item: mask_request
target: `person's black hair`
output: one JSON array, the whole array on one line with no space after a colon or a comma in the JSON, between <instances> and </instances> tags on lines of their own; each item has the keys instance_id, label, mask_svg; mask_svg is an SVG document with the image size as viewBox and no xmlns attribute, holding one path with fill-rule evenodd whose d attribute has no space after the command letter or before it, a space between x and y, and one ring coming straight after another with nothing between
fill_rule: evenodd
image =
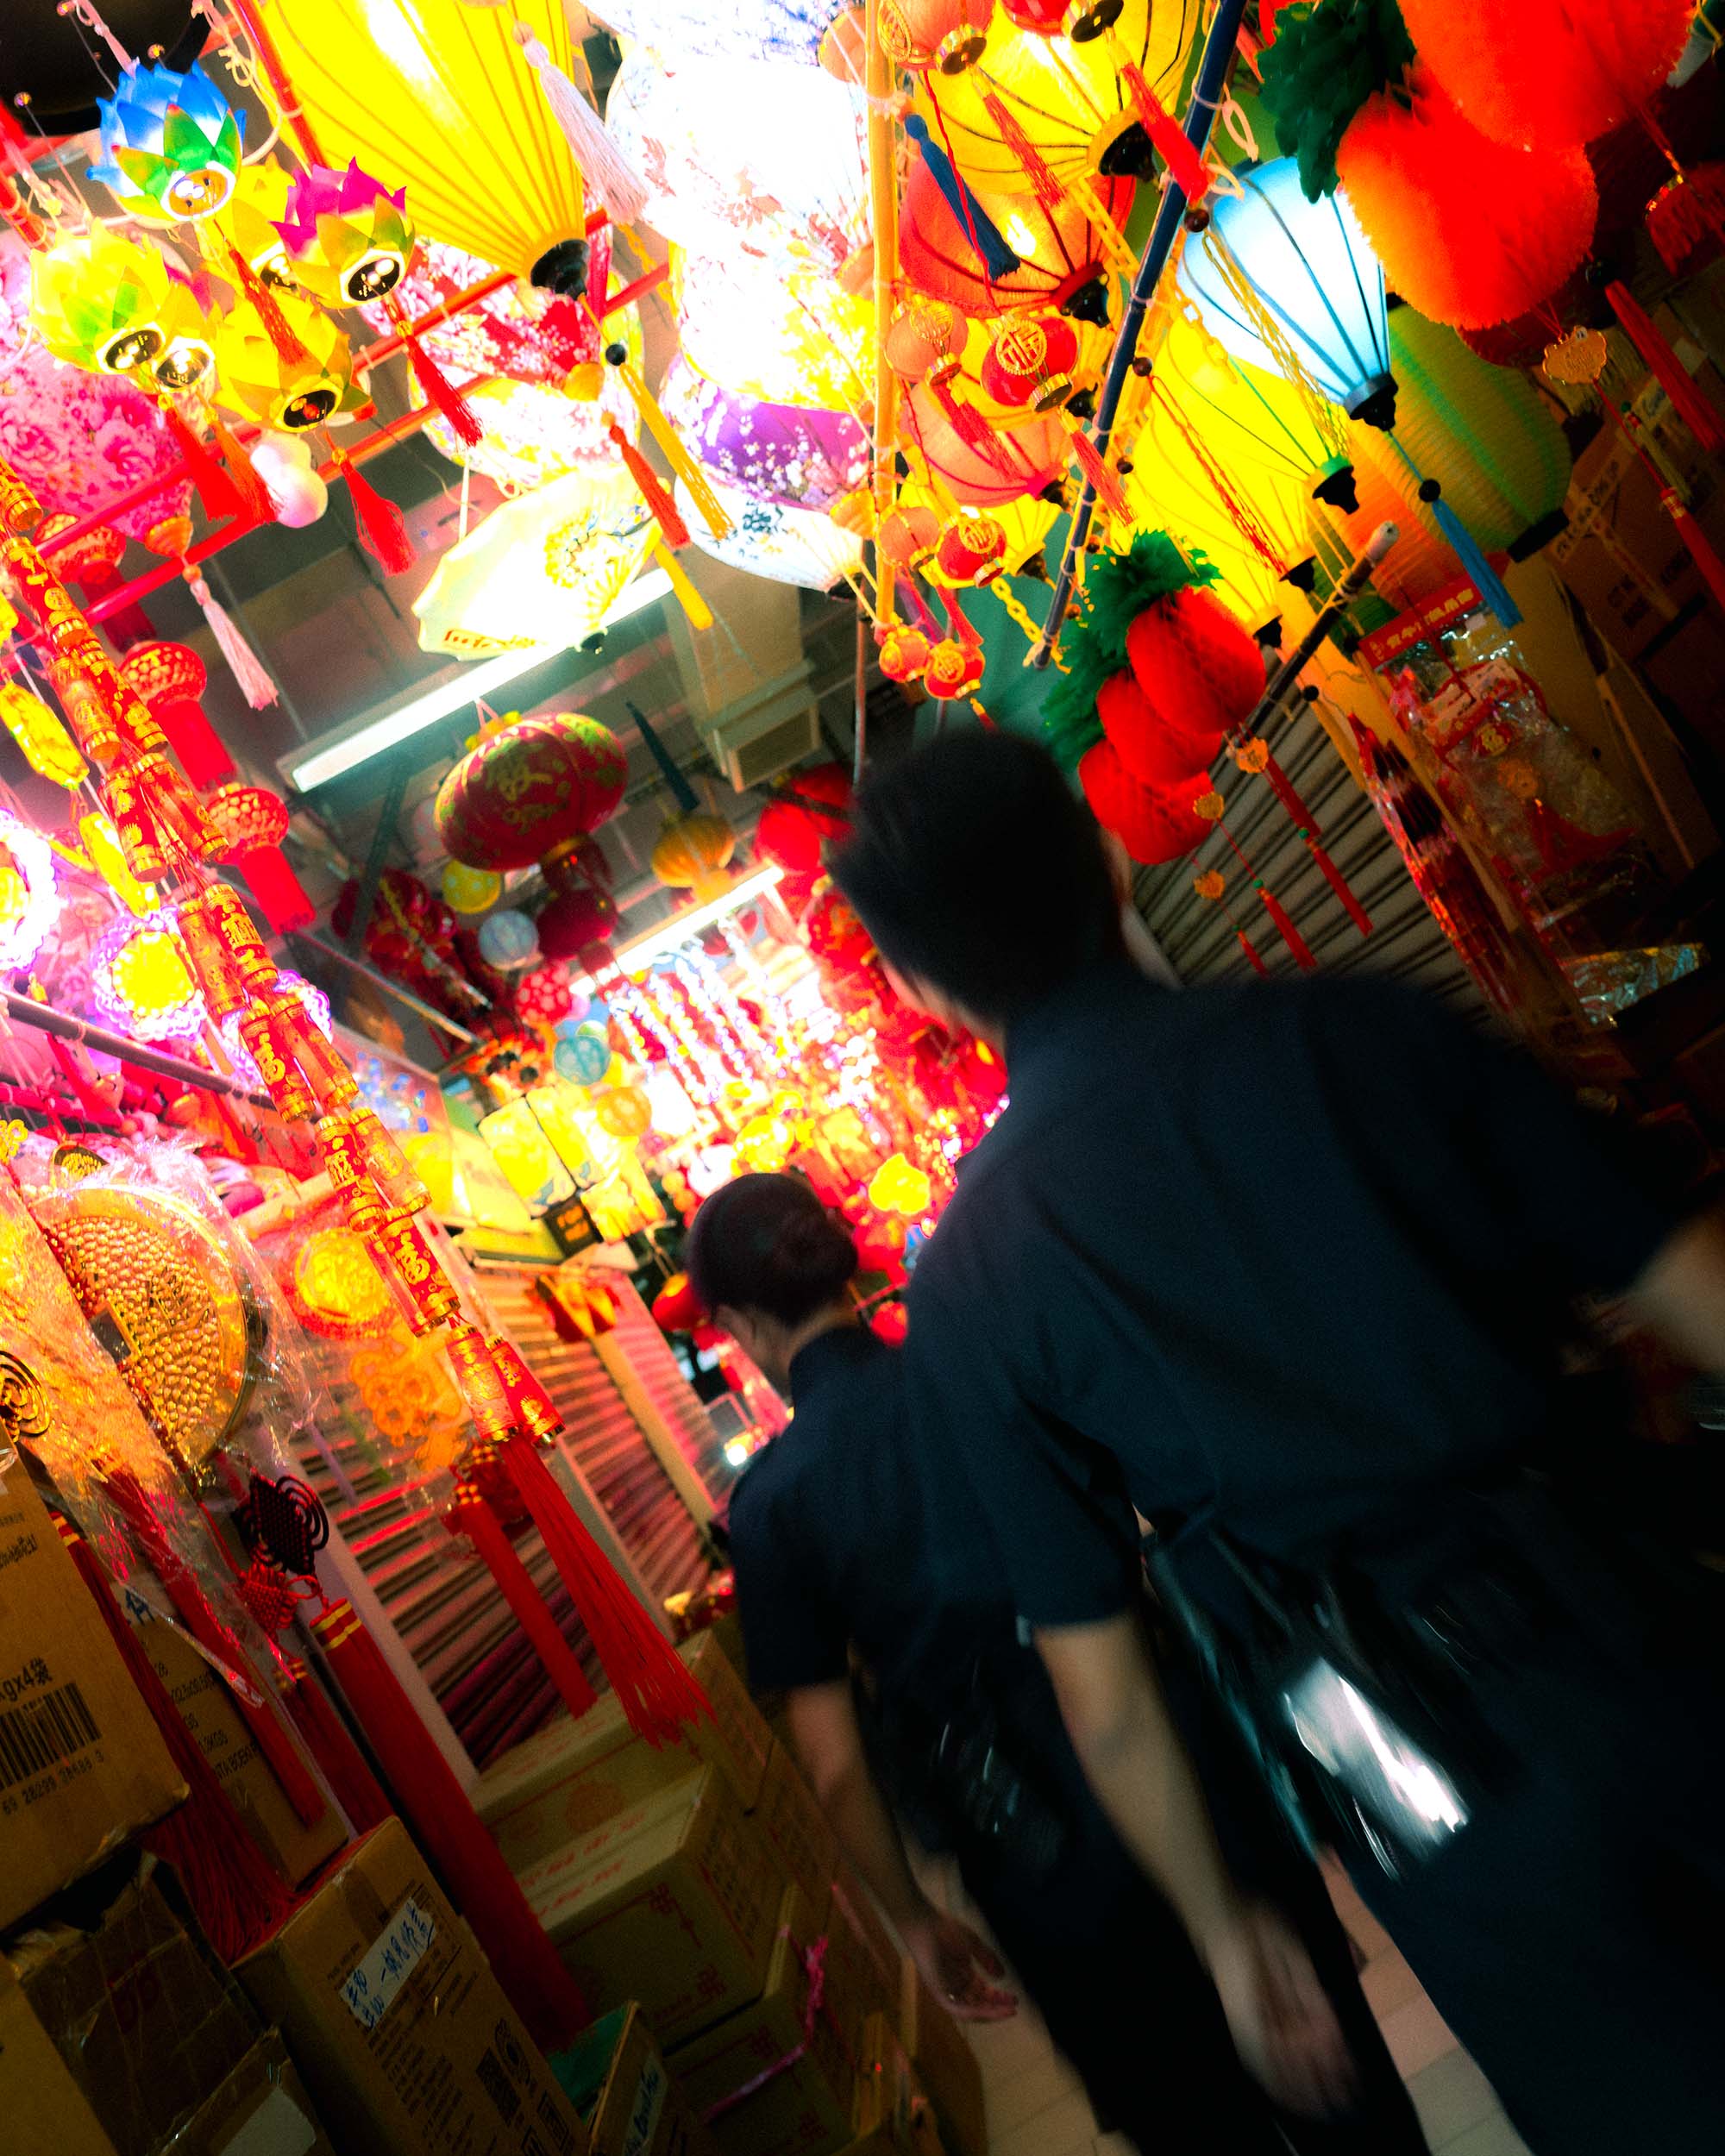
<instances>
[{"instance_id":1,"label":"person's black hair","mask_svg":"<svg viewBox=\"0 0 1725 2156\"><path fill-rule=\"evenodd\" d=\"M695 1215L685 1260L694 1294L708 1313L724 1307L760 1313L793 1327L837 1300L858 1269L858 1256L850 1236L804 1181L791 1175L746 1175L709 1196Z\"/></svg>"},{"instance_id":2,"label":"person's black hair","mask_svg":"<svg viewBox=\"0 0 1725 2156\"><path fill-rule=\"evenodd\" d=\"M852 805L852 833L828 852L828 868L888 963L906 979L927 982L983 1019L1007 1025L1079 972L1120 950L1119 900L1097 827L1051 756L1036 743L1004 733L965 730L943 736L866 780Z\"/></svg>"}]
</instances>

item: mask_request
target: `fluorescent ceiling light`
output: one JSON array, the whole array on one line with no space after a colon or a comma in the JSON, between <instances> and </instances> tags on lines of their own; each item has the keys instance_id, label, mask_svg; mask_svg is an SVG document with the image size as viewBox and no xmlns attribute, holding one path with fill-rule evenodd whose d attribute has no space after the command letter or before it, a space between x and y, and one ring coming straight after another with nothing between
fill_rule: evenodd
<instances>
[{"instance_id":1,"label":"fluorescent ceiling light","mask_svg":"<svg viewBox=\"0 0 1725 2156\"><path fill-rule=\"evenodd\" d=\"M344 737L329 740L287 762L285 775L294 788L306 793L343 774L463 708L494 694L557 655L553 648L543 644L524 651L506 653L476 665L464 665L461 672L394 711L386 713ZM632 581L605 617L606 630L667 596L673 587L668 573L656 567Z\"/></svg>"},{"instance_id":2,"label":"fluorescent ceiling light","mask_svg":"<svg viewBox=\"0 0 1725 2156\"><path fill-rule=\"evenodd\" d=\"M744 877L716 899L677 915L621 947L613 956L614 966L626 973L644 970L656 958L682 945L707 928L777 886L784 871L771 864ZM586 993L596 986L592 975L585 975L571 984L577 993Z\"/></svg>"}]
</instances>

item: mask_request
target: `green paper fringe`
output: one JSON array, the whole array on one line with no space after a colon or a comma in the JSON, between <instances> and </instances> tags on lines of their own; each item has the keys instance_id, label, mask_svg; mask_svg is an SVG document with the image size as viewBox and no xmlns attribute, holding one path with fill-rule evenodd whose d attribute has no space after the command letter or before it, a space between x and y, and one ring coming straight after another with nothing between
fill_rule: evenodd
<instances>
[{"instance_id":1,"label":"green paper fringe","mask_svg":"<svg viewBox=\"0 0 1725 2156\"><path fill-rule=\"evenodd\" d=\"M1062 766L1070 770L1103 735L1095 706L1101 683L1127 665L1126 636L1132 622L1154 602L1182 589L1207 586L1218 580L1220 572L1199 548L1182 548L1163 531L1136 533L1127 552L1102 552L1092 559L1086 573L1087 613L1067 625L1061 636L1061 654L1068 670L1057 679L1044 702L1043 722L1045 743Z\"/></svg>"},{"instance_id":2,"label":"green paper fringe","mask_svg":"<svg viewBox=\"0 0 1725 2156\"><path fill-rule=\"evenodd\" d=\"M1338 185L1337 155L1341 141L1356 115L1373 94L1400 80L1416 53L1396 0L1323 0L1320 5L1296 4L1277 13L1275 41L1263 56L1261 101L1272 117L1280 151L1296 158L1303 192L1310 202L1334 192Z\"/></svg>"}]
</instances>

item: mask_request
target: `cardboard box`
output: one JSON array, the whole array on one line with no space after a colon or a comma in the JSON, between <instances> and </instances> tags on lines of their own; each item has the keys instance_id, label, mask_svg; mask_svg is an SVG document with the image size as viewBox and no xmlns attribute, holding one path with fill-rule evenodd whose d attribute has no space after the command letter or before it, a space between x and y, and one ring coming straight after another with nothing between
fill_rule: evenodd
<instances>
[{"instance_id":1,"label":"cardboard box","mask_svg":"<svg viewBox=\"0 0 1725 2156\"><path fill-rule=\"evenodd\" d=\"M338 2149L367 2156L586 2156L586 2133L502 1992L483 1954L439 1889L399 1821L391 1819L369 1834L267 1942L238 1965L238 1977L267 2018L279 2028Z\"/></svg>"},{"instance_id":2,"label":"cardboard box","mask_svg":"<svg viewBox=\"0 0 1725 2156\"><path fill-rule=\"evenodd\" d=\"M714 1717L686 1730L680 1744L654 1748L635 1735L615 1695L606 1695L578 1720L562 1715L503 1755L481 1776L474 1793L474 1804L512 1868L521 1873L568 1845L571 1839L661 1790L676 1786L706 1765L716 1765L727 1777L745 1811L759 1802L772 1740L739 1677L712 1633L703 1633L678 1650L712 1702Z\"/></svg>"},{"instance_id":3,"label":"cardboard box","mask_svg":"<svg viewBox=\"0 0 1725 2156\"><path fill-rule=\"evenodd\" d=\"M178 2134L159 2152L159 2156L337 2156L278 2032L271 2031L241 2061Z\"/></svg>"},{"instance_id":4,"label":"cardboard box","mask_svg":"<svg viewBox=\"0 0 1725 2156\"><path fill-rule=\"evenodd\" d=\"M116 2156L149 2156L184 2124L254 2045L260 2028L242 1993L201 1937L194 1934L163 1892L152 1863L146 1859L88 1929L58 1921L15 1934L0 1959L24 2006L79 2090Z\"/></svg>"},{"instance_id":5,"label":"cardboard box","mask_svg":"<svg viewBox=\"0 0 1725 2156\"><path fill-rule=\"evenodd\" d=\"M706 2118L722 2156L834 2156L854 2137L858 2058L845 2040L837 2017L823 2010L824 1989L815 1989L821 1962L819 1924L800 1888L786 1889L768 1978L760 1998L672 2053L670 2063L698 2110Z\"/></svg>"},{"instance_id":6,"label":"cardboard box","mask_svg":"<svg viewBox=\"0 0 1725 2156\"><path fill-rule=\"evenodd\" d=\"M988 2143L984 2093L980 2065L963 2026L945 2013L920 1976L915 1964L906 1955L903 1964L899 2034L921 2087L926 2093L938 2122L944 2142L953 2156L987 2156Z\"/></svg>"},{"instance_id":7,"label":"cardboard box","mask_svg":"<svg viewBox=\"0 0 1725 2156\"><path fill-rule=\"evenodd\" d=\"M639 2007L631 2002L596 2022L571 2050L559 2057L559 2078L588 2127L592 2156L716 2156L714 2145L681 2086L668 2067Z\"/></svg>"},{"instance_id":8,"label":"cardboard box","mask_svg":"<svg viewBox=\"0 0 1725 2156\"><path fill-rule=\"evenodd\" d=\"M302 1822L239 1712L225 1682L190 1636L175 1625L155 1618L129 1598L128 1611L154 1666L202 1752L226 1790L251 1835L283 1877L296 1887L310 1879L348 1838L340 1814L329 1804L311 1825Z\"/></svg>"},{"instance_id":9,"label":"cardboard box","mask_svg":"<svg viewBox=\"0 0 1725 2156\"><path fill-rule=\"evenodd\" d=\"M896 2033L896 2015L884 2013L870 2015L865 2032L864 2050L856 2091L855 2115L858 2139L866 2144L871 2136L884 2137L884 2146L896 2149L912 2146L920 2095L909 2058Z\"/></svg>"},{"instance_id":10,"label":"cardboard box","mask_svg":"<svg viewBox=\"0 0 1725 2156\"><path fill-rule=\"evenodd\" d=\"M39 2021L3 1959L0 1959L0 2114L6 2121L7 2147L29 2156L114 2156L114 2150L84 2094Z\"/></svg>"},{"instance_id":11,"label":"cardboard box","mask_svg":"<svg viewBox=\"0 0 1725 2156\"><path fill-rule=\"evenodd\" d=\"M776 1858L742 1808L725 1776L712 1767L649 1803L631 1832L597 1829L604 1846L561 1854L522 1875L522 1889L590 2002L600 2009L635 1999L662 2044L672 2047L758 1997L766 1978L785 1880Z\"/></svg>"},{"instance_id":12,"label":"cardboard box","mask_svg":"<svg viewBox=\"0 0 1725 2156\"><path fill-rule=\"evenodd\" d=\"M822 1927L825 1941L825 2000L854 2055L861 2059L866 2048L865 2027L871 2015L884 2012L897 2024L900 2004L900 1982L894 1954L893 1977L888 1978L870 1944L852 1921L837 1894L830 1896Z\"/></svg>"},{"instance_id":13,"label":"cardboard box","mask_svg":"<svg viewBox=\"0 0 1725 2156\"><path fill-rule=\"evenodd\" d=\"M755 1817L790 1878L801 1887L812 1907L825 1915L839 1868L839 1844L790 1752L776 1744L770 1754Z\"/></svg>"},{"instance_id":14,"label":"cardboard box","mask_svg":"<svg viewBox=\"0 0 1725 2156\"><path fill-rule=\"evenodd\" d=\"M0 1477L0 1931L9 1927L185 1798L186 1789L81 1576L20 1463Z\"/></svg>"}]
</instances>

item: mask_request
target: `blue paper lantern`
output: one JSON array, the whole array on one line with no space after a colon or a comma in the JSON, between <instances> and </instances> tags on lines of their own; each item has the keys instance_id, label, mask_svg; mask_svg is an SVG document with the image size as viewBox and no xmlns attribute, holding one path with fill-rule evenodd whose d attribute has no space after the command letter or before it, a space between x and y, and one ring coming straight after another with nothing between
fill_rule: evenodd
<instances>
[{"instance_id":1,"label":"blue paper lantern","mask_svg":"<svg viewBox=\"0 0 1725 2156\"><path fill-rule=\"evenodd\" d=\"M569 1035L556 1040L553 1053L553 1065L558 1075L575 1083L588 1086L598 1084L605 1078L612 1060L612 1052L605 1030L587 1021Z\"/></svg>"},{"instance_id":2,"label":"blue paper lantern","mask_svg":"<svg viewBox=\"0 0 1725 2156\"><path fill-rule=\"evenodd\" d=\"M1178 284L1195 304L1206 326L1232 354L1276 374L1286 372L1282 355L1269 343L1225 279L1217 259L1217 240L1226 245L1263 308L1303 369L1324 396L1354 417L1383 427L1393 423L1395 385L1390 365L1384 275L1344 193L1307 202L1293 157L1238 170L1241 194L1216 193L1208 230L1189 240L1178 272Z\"/></svg>"},{"instance_id":3,"label":"blue paper lantern","mask_svg":"<svg viewBox=\"0 0 1725 2156\"><path fill-rule=\"evenodd\" d=\"M529 965L538 953L538 937L534 923L527 915L511 908L491 913L480 925L478 939L480 954L486 962L502 971L518 970Z\"/></svg>"}]
</instances>

